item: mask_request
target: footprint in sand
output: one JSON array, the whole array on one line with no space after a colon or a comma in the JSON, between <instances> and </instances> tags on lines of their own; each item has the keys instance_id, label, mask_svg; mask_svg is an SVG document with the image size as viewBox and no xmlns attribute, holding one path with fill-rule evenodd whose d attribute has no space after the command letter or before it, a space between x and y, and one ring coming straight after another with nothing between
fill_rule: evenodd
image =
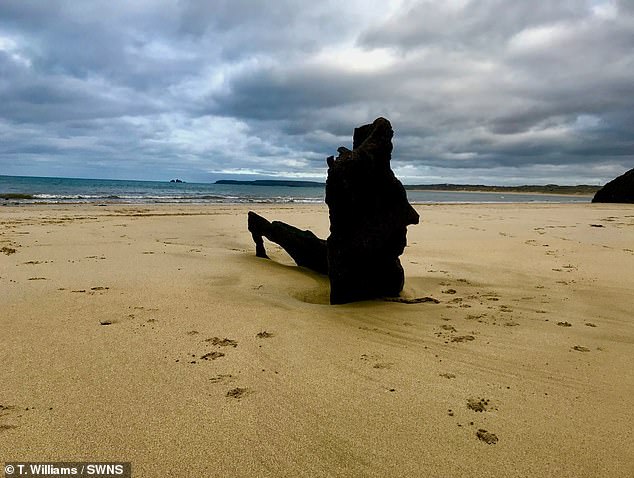
<instances>
[{"instance_id":1,"label":"footprint in sand","mask_svg":"<svg viewBox=\"0 0 634 478\"><path fill-rule=\"evenodd\" d=\"M496 444L499 440L497 436L493 433L486 431L488 430L482 429L478 429L476 433L477 438L487 444L492 445Z\"/></svg>"},{"instance_id":2,"label":"footprint in sand","mask_svg":"<svg viewBox=\"0 0 634 478\"><path fill-rule=\"evenodd\" d=\"M4 405L0 404L0 417L8 416L11 412L15 411L16 407L11 405ZM17 426L16 425L4 424L0 424L0 433L17 428Z\"/></svg>"},{"instance_id":3,"label":"footprint in sand","mask_svg":"<svg viewBox=\"0 0 634 478\"><path fill-rule=\"evenodd\" d=\"M224 347L230 346L236 348L238 344L238 342L234 340L226 338L222 339L218 337L214 337L206 339L203 341L212 344L210 345Z\"/></svg>"},{"instance_id":4,"label":"footprint in sand","mask_svg":"<svg viewBox=\"0 0 634 478\"><path fill-rule=\"evenodd\" d=\"M391 368L394 364L389 362L383 362L381 355L369 354L362 354L360 358L362 361L369 362L374 362L371 368L378 369L387 369Z\"/></svg>"},{"instance_id":5,"label":"footprint in sand","mask_svg":"<svg viewBox=\"0 0 634 478\"><path fill-rule=\"evenodd\" d=\"M212 361L224 357L225 353L217 351L211 351L203 354L197 357L197 354L188 354L192 357L186 359L187 363L192 364L196 364L200 361ZM214 346L226 347L227 346L237 347L237 341L225 338L226 339L221 339L218 337L213 337L201 341L204 343L208 343ZM197 330L192 330L186 333L190 336L195 336L199 334ZM175 362L180 362L180 360L176 358ZM149 320L155 320L154 318Z\"/></svg>"},{"instance_id":6,"label":"footprint in sand","mask_svg":"<svg viewBox=\"0 0 634 478\"><path fill-rule=\"evenodd\" d=\"M382 362L376 362L372 367L372 368L377 369L388 369L392 368L393 364L392 363Z\"/></svg>"},{"instance_id":7,"label":"footprint in sand","mask_svg":"<svg viewBox=\"0 0 634 478\"><path fill-rule=\"evenodd\" d=\"M441 330L435 333L434 335L439 338L443 339L445 344L448 344L450 339L452 342L456 341L461 342L459 341L470 340L468 339L464 338L468 336L459 336L457 341L455 336L451 335L457 333L457 329L451 325L447 324L438 326ZM442 319L445 320L450 320L448 319Z\"/></svg>"},{"instance_id":8,"label":"footprint in sand","mask_svg":"<svg viewBox=\"0 0 634 478\"><path fill-rule=\"evenodd\" d=\"M461 343L463 342L467 342L475 340L475 337L472 335L465 335L461 336L451 337L451 342Z\"/></svg>"},{"instance_id":9,"label":"footprint in sand","mask_svg":"<svg viewBox=\"0 0 634 478\"><path fill-rule=\"evenodd\" d=\"M209 381L212 383L222 383L227 382L233 380L233 375L229 374L219 374L215 376L210 378Z\"/></svg>"},{"instance_id":10,"label":"footprint in sand","mask_svg":"<svg viewBox=\"0 0 634 478\"><path fill-rule=\"evenodd\" d=\"M256 337L261 339L274 337L274 334L266 331L263 331L256 334Z\"/></svg>"},{"instance_id":11,"label":"footprint in sand","mask_svg":"<svg viewBox=\"0 0 634 478\"><path fill-rule=\"evenodd\" d=\"M487 317L487 313L482 313L484 314L468 314L465 318L465 320L474 320L478 322L479 323L487 323L486 320L483 320Z\"/></svg>"},{"instance_id":12,"label":"footprint in sand","mask_svg":"<svg viewBox=\"0 0 634 478\"><path fill-rule=\"evenodd\" d=\"M251 393L252 393L248 388L238 387L235 388L230 390L226 393L226 397L231 398L238 400Z\"/></svg>"},{"instance_id":13,"label":"footprint in sand","mask_svg":"<svg viewBox=\"0 0 634 478\"><path fill-rule=\"evenodd\" d=\"M473 411L478 412L484 412L488 410L490 403L488 399L480 398L479 399L473 398L469 398L467 401L467 408Z\"/></svg>"},{"instance_id":14,"label":"footprint in sand","mask_svg":"<svg viewBox=\"0 0 634 478\"><path fill-rule=\"evenodd\" d=\"M225 354L221 352L213 351L200 356L200 360L215 360L224 356L225 356Z\"/></svg>"}]
</instances>

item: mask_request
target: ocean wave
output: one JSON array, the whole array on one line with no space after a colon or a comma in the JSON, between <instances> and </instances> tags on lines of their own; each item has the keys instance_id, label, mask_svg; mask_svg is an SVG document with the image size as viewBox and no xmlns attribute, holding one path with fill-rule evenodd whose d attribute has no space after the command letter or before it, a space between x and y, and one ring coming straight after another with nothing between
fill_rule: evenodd
<instances>
[{"instance_id":1,"label":"ocean wave","mask_svg":"<svg viewBox=\"0 0 634 478\"><path fill-rule=\"evenodd\" d=\"M229 204L286 204L297 203L316 204L323 203L323 198L305 197L246 195L244 196L201 193L183 194L178 195L168 194L114 194L110 193L98 194L61 194L39 193L34 194L18 193L0 193L0 199L17 203L30 204L62 204L66 203L79 204L106 203L119 204L212 204L216 203Z\"/></svg>"}]
</instances>

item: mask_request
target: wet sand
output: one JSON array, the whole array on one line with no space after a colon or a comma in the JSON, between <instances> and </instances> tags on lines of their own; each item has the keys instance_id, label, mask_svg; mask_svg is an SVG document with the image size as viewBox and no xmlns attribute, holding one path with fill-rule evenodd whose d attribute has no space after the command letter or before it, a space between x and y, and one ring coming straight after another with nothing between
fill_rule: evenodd
<instances>
[{"instance_id":1,"label":"wet sand","mask_svg":"<svg viewBox=\"0 0 634 478\"><path fill-rule=\"evenodd\" d=\"M38 206L0 207L0 456L6 460L131 461L134 477L246 476L340 476L629 477L634 475L634 315L634 205L417 205L422 223L409 228L407 249L401 259L406 273L405 302L371 301L339 306L328 306L328 278L298 268L278 246L266 243L271 260L255 258L244 206ZM254 210L270 219L281 220L328 236L327 209L321 206L258 206Z\"/></svg>"}]
</instances>

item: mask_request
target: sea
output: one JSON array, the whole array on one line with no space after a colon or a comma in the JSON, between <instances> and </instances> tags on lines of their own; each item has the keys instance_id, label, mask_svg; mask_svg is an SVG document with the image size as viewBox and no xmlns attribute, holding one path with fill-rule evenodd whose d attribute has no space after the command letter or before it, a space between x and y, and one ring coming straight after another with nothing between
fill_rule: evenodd
<instances>
[{"instance_id":1,"label":"sea","mask_svg":"<svg viewBox=\"0 0 634 478\"><path fill-rule=\"evenodd\" d=\"M298 203L317 204L324 203L325 191L324 187L299 187L177 182L125 180L61 178L18 176L0 176L0 205L41 204L239 204L259 203L286 204ZM477 192L454 192L407 190L408 200L414 204L457 203L583 203L590 202L592 198L585 196L561 195Z\"/></svg>"}]
</instances>

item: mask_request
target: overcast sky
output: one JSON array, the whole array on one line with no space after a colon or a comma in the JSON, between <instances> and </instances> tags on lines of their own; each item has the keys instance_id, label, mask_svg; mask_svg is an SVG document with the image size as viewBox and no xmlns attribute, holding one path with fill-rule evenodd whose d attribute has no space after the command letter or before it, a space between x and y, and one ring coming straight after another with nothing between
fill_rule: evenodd
<instances>
[{"instance_id":1,"label":"overcast sky","mask_svg":"<svg viewBox=\"0 0 634 478\"><path fill-rule=\"evenodd\" d=\"M99 178L207 181L229 177L276 177L324 180L326 172L325 158L342 145L350 147L353 128L383 115L391 121L395 132L392 168L405 183L568 184L601 184L634 167L634 0L321 0L104 0L1 0L0 5L0 174Z\"/></svg>"}]
</instances>

